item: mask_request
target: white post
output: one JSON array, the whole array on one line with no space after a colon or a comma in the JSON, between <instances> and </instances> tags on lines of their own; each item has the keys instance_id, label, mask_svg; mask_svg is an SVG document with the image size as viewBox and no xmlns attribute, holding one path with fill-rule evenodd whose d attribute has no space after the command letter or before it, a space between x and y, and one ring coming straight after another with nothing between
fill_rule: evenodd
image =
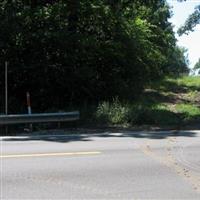
<instances>
[{"instance_id":1,"label":"white post","mask_svg":"<svg viewBox=\"0 0 200 200\"><path fill-rule=\"evenodd\" d=\"M28 91L26 94L27 100L27 104L28 114L31 115L32 113L31 107L30 94ZM30 128L29 131L32 132L33 128L32 124L30 124Z\"/></svg>"},{"instance_id":2,"label":"white post","mask_svg":"<svg viewBox=\"0 0 200 200\"><path fill-rule=\"evenodd\" d=\"M27 98L27 102L28 114L32 114L31 108L30 97L30 93L28 91L26 94Z\"/></svg>"}]
</instances>

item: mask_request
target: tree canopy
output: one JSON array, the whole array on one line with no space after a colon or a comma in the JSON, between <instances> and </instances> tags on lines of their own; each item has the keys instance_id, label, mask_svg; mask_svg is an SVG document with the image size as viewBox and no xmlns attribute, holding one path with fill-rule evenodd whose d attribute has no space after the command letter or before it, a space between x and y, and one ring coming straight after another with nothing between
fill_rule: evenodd
<instances>
[{"instance_id":1,"label":"tree canopy","mask_svg":"<svg viewBox=\"0 0 200 200\"><path fill-rule=\"evenodd\" d=\"M22 112L25 108L25 95L27 90L32 94L33 111L44 111L50 108L63 109L65 106L73 104L79 105L85 102L97 102L106 99L111 99L115 97L130 99L140 94L145 86L152 81L166 75L177 75L188 71L187 64L184 54L184 50L177 46L172 24L168 20L171 15L170 9L165 0L153 0L149 1L137 0L58 0L45 0L41 1L33 0L28 1L14 0L5 0L0 3L0 78L1 97L4 93L4 65L5 61L9 61L9 68L8 72L9 82L9 98L10 112ZM3 110L3 98L0 99L1 110Z\"/></svg>"},{"instance_id":2,"label":"tree canopy","mask_svg":"<svg viewBox=\"0 0 200 200\"><path fill-rule=\"evenodd\" d=\"M189 34L189 32L193 31L197 24L200 24L200 5L198 5L195 9L195 11L190 15L189 16L185 22L185 24L178 29L178 34L180 35L185 34Z\"/></svg>"}]
</instances>

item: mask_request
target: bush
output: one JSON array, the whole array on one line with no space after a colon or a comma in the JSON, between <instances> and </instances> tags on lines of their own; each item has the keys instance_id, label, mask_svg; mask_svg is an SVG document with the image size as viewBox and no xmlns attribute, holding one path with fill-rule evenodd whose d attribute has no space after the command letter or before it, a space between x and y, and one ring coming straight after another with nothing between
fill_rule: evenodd
<instances>
[{"instance_id":1,"label":"bush","mask_svg":"<svg viewBox=\"0 0 200 200\"><path fill-rule=\"evenodd\" d=\"M106 102L101 102L97 108L96 115L98 121L102 123L117 124L122 124L127 123L128 119L129 110L129 106L125 104L120 103L118 99L114 99L112 103Z\"/></svg>"}]
</instances>

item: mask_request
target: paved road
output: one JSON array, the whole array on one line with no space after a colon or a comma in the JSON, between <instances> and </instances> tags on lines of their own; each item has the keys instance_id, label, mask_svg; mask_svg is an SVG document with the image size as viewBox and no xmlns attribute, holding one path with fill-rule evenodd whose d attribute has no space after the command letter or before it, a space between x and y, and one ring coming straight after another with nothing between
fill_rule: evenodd
<instances>
[{"instance_id":1,"label":"paved road","mask_svg":"<svg viewBox=\"0 0 200 200\"><path fill-rule=\"evenodd\" d=\"M200 131L186 131L178 132L168 131L166 132L136 132L114 133L104 133L93 135L88 134L63 136L61 135L47 136L1 137L1 199L200 199Z\"/></svg>"}]
</instances>

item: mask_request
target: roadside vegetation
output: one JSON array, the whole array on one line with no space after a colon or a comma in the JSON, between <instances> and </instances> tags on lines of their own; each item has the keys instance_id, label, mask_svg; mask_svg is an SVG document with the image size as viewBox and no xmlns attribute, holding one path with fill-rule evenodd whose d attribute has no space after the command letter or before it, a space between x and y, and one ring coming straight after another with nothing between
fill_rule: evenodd
<instances>
[{"instance_id":1,"label":"roadside vegetation","mask_svg":"<svg viewBox=\"0 0 200 200\"><path fill-rule=\"evenodd\" d=\"M83 110L82 119L87 119L87 124L92 124L108 126L115 126L115 125L124 127L141 126L145 125L163 127L179 127L187 125L195 126L200 124L200 77L194 77L185 76L177 78L165 78L159 81L154 82L153 84L145 89L142 95L138 98L131 101L121 101L116 98L110 102L106 101L100 102L96 108L89 105L90 108ZM84 112L89 110L91 112Z\"/></svg>"},{"instance_id":2,"label":"roadside vegetation","mask_svg":"<svg viewBox=\"0 0 200 200\"><path fill-rule=\"evenodd\" d=\"M81 107L85 104L97 104L103 101L113 101L113 99L128 100L135 98L142 93L146 85L153 81L161 78L167 75L178 75L189 71L187 67L188 63L187 57L185 57L186 49L177 46L173 26L169 20L172 14L170 8L166 0L145 1L143 0L129 1L99 0L68 0L64 1L60 0L46 0L40 1L36 0L24 1L19 0L11 1L6 0L0 4L0 96L4 97L4 83L5 62L8 61L8 88L9 94L8 101L9 113L26 113L26 92L30 92L33 112L46 112L52 110L63 110L68 106L77 106ZM4 99L0 97L0 113L4 113Z\"/></svg>"},{"instance_id":3,"label":"roadside vegetation","mask_svg":"<svg viewBox=\"0 0 200 200\"><path fill-rule=\"evenodd\" d=\"M2 115L5 111L5 63L8 63L8 114L18 114L27 113L26 92L30 92L32 112L35 113L69 111L76 109L80 110L81 114L80 126L128 126L143 125L167 126L198 123L199 117L199 96L200 80L196 77L187 77L189 73L187 51L184 47L178 47L172 23L168 20L172 17L172 11L166 0L145 1L141 0L130 1L98 0L50 0L40 1L36 0L24 1L19 0L11 1L6 0L0 3L0 111ZM194 26L193 20L179 30L180 35ZM191 19L198 19L198 11ZM46 125L37 125L38 129ZM184 73L187 76L181 77Z\"/></svg>"}]
</instances>

